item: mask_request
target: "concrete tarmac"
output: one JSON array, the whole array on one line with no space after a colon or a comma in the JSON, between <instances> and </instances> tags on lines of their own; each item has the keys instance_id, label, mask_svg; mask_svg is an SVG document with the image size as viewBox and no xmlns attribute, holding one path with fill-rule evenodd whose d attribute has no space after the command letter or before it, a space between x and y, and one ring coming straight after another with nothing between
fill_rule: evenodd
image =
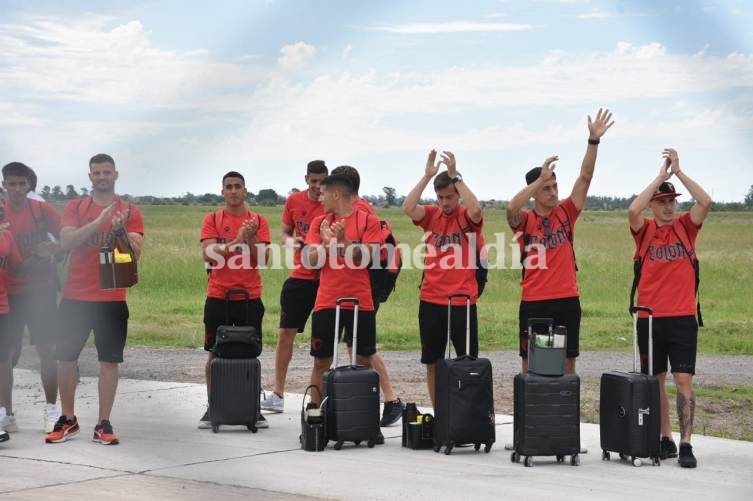
<instances>
[{"instance_id":1,"label":"concrete tarmac","mask_svg":"<svg viewBox=\"0 0 753 501\"><path fill-rule=\"evenodd\" d=\"M120 445L104 446L90 441L97 416L97 383L95 378L83 378L77 390L76 411L81 427L80 434L64 444L45 444L42 429L43 398L36 371L15 370L14 406L20 431L0 446L0 500L96 499L104 500L195 499L393 499L540 499L619 500L654 499L701 500L753 500L753 443L696 435L692 443L700 466L695 470L681 469L674 458L657 467L646 465L637 468L621 460L602 461L598 425L581 424L582 442L590 451L580 455L580 466L557 464L554 458L535 458L531 469L510 461L510 452L504 450L504 444L512 441L512 416L497 416L496 443L489 454L469 448L456 448L449 456L428 450L415 451L401 447L401 425L383 428L386 444L371 449L347 444L338 452L331 445L323 452L306 452L299 448L301 395L286 394L286 413L266 415L271 427L253 434L242 427L221 427L219 434L195 428L207 402L204 385L136 380L121 380L111 421L122 440Z\"/></svg>"}]
</instances>

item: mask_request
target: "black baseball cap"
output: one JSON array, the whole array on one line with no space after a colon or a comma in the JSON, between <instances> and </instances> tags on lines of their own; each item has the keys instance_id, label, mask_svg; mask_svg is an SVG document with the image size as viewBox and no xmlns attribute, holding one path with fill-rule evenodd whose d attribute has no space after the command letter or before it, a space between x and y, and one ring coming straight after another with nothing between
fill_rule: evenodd
<instances>
[{"instance_id":1,"label":"black baseball cap","mask_svg":"<svg viewBox=\"0 0 753 501\"><path fill-rule=\"evenodd\" d=\"M538 166L540 167L535 167L528 171L525 176L526 181L527 185L529 185L536 181L541 175L542 167ZM556 179L556 175L552 172L552 177Z\"/></svg>"},{"instance_id":2,"label":"black baseball cap","mask_svg":"<svg viewBox=\"0 0 753 501\"><path fill-rule=\"evenodd\" d=\"M656 190L651 198L651 202L658 199L675 198L681 195L680 193L677 193L673 184L669 182L662 182Z\"/></svg>"}]
</instances>

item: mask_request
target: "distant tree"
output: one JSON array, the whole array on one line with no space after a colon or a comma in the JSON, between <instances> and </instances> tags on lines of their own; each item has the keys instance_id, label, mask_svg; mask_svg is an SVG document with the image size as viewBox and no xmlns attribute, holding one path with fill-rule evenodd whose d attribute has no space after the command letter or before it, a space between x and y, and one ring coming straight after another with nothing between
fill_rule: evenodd
<instances>
[{"instance_id":1,"label":"distant tree","mask_svg":"<svg viewBox=\"0 0 753 501\"><path fill-rule=\"evenodd\" d=\"M62 189L60 185L54 185L52 189L50 196L55 199L60 199L64 196L63 195Z\"/></svg>"},{"instance_id":2,"label":"distant tree","mask_svg":"<svg viewBox=\"0 0 753 501\"><path fill-rule=\"evenodd\" d=\"M274 189L261 189L256 197L256 202L260 205L276 205L279 201L279 197Z\"/></svg>"},{"instance_id":3,"label":"distant tree","mask_svg":"<svg viewBox=\"0 0 753 501\"><path fill-rule=\"evenodd\" d=\"M80 190L81 196L84 197L88 196L89 192L88 188L86 187L81 187Z\"/></svg>"},{"instance_id":4,"label":"distant tree","mask_svg":"<svg viewBox=\"0 0 753 501\"><path fill-rule=\"evenodd\" d=\"M745 197L744 200L744 205L749 208L753 208L753 185L751 185L748 192Z\"/></svg>"},{"instance_id":5,"label":"distant tree","mask_svg":"<svg viewBox=\"0 0 753 501\"><path fill-rule=\"evenodd\" d=\"M45 185L40 193L43 198L49 198L51 194L51 189L49 185Z\"/></svg>"},{"instance_id":6,"label":"distant tree","mask_svg":"<svg viewBox=\"0 0 753 501\"><path fill-rule=\"evenodd\" d=\"M299 193L301 190L297 188L296 189L295 187L291 189L289 193L292 194Z\"/></svg>"},{"instance_id":7,"label":"distant tree","mask_svg":"<svg viewBox=\"0 0 753 501\"><path fill-rule=\"evenodd\" d=\"M75 188L72 184L70 184L66 186L66 190L65 197L70 199L77 198L79 196Z\"/></svg>"},{"instance_id":8,"label":"distant tree","mask_svg":"<svg viewBox=\"0 0 753 501\"><path fill-rule=\"evenodd\" d=\"M392 187L384 186L383 190L385 194L386 206L388 207L396 205L396 189Z\"/></svg>"}]
</instances>

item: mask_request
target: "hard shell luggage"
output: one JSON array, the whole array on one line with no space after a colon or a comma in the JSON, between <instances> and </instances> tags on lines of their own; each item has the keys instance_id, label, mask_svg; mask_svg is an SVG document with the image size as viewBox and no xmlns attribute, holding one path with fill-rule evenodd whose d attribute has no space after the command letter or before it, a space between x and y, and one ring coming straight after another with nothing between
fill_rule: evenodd
<instances>
[{"instance_id":1,"label":"hard shell luggage","mask_svg":"<svg viewBox=\"0 0 753 501\"><path fill-rule=\"evenodd\" d=\"M653 312L651 308L639 306L631 307L633 315L633 372L610 371L602 374L600 390L600 442L603 460L610 460L610 451L618 453L621 459L630 460L635 467L642 464L641 458L650 458L653 465L660 466L660 405L659 382L653 374ZM639 310L648 313L648 337L648 375L640 373L637 361L638 354L637 325Z\"/></svg>"},{"instance_id":2,"label":"hard shell luggage","mask_svg":"<svg viewBox=\"0 0 753 501\"><path fill-rule=\"evenodd\" d=\"M249 314L249 302L250 298L248 292L244 289L233 289L226 292L225 298L226 304L226 324L218 327L216 333L215 344L212 349L215 356L221 358L256 358L261 354L262 348L262 340L256 327L249 325L250 321ZM240 326L232 325L230 321L231 296L243 296L245 303L246 325Z\"/></svg>"},{"instance_id":3,"label":"hard shell luggage","mask_svg":"<svg viewBox=\"0 0 753 501\"><path fill-rule=\"evenodd\" d=\"M489 359L470 356L470 296L463 294L454 294L448 297L448 326L447 335L448 357L436 362L435 391L436 404L434 422L434 451L438 452L445 446L445 454L449 455L456 445L473 444L477 452L484 443L484 452L489 453L496 439L495 432L495 416L493 396L492 367ZM464 297L466 301L466 354L454 359L449 358L451 319L451 300L455 297Z\"/></svg>"},{"instance_id":4,"label":"hard shell luggage","mask_svg":"<svg viewBox=\"0 0 753 501\"><path fill-rule=\"evenodd\" d=\"M373 369L356 365L357 346L358 298L338 298L336 306L333 367L324 374L323 382L326 401L327 441L334 441L335 450L341 449L344 442L354 442L357 446L363 441L367 442L368 447L374 447L380 431L379 376ZM354 323L351 364L338 367L337 361L341 304L354 303L353 319Z\"/></svg>"},{"instance_id":5,"label":"hard shell luggage","mask_svg":"<svg viewBox=\"0 0 753 501\"><path fill-rule=\"evenodd\" d=\"M260 409L261 373L261 367L258 359L236 359L214 358L211 363L210 370L211 374L209 402L209 415L213 432L217 433L220 425L245 425L252 433L257 431L256 424Z\"/></svg>"},{"instance_id":6,"label":"hard shell luggage","mask_svg":"<svg viewBox=\"0 0 753 501\"><path fill-rule=\"evenodd\" d=\"M580 439L580 380L577 374L565 374L561 376L542 376L529 372L517 374L514 379L514 400L513 451L511 455L511 462L519 462L522 457L525 467L533 466L533 456L555 456L558 462L564 462L565 456L570 456L570 463L574 466L579 465Z\"/></svg>"}]
</instances>

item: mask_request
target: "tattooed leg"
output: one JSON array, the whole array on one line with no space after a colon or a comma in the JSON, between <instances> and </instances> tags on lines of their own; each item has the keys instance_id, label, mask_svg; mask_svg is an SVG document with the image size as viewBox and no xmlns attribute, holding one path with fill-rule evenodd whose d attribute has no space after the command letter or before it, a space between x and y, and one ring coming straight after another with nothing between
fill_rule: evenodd
<instances>
[{"instance_id":1,"label":"tattooed leg","mask_svg":"<svg viewBox=\"0 0 753 501\"><path fill-rule=\"evenodd\" d=\"M695 398L692 386L692 375L688 374L675 374L675 381L677 389L677 411L679 422L681 437L681 442L690 443L693 425L695 406Z\"/></svg>"}]
</instances>

